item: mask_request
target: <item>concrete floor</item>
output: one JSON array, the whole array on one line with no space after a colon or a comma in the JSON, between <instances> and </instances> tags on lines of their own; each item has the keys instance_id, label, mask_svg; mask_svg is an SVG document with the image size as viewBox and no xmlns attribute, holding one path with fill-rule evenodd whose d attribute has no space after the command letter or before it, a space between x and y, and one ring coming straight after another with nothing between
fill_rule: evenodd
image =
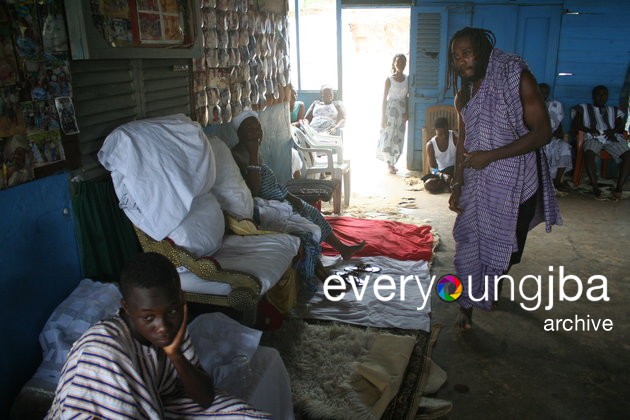
<instances>
[{"instance_id":1,"label":"concrete floor","mask_svg":"<svg viewBox=\"0 0 630 420\"><path fill-rule=\"evenodd\" d=\"M592 197L573 192L559 200L564 223L549 233L540 225L530 232L522 260L510 273L517 285L525 275L540 275L542 279L542 301L540 309L529 311L520 306L533 304L520 297L536 295L537 287L533 281L525 281L522 295L516 290L513 302L505 289L497 310L492 312L474 311L473 329L462 334L453 327L459 305L441 301L436 295L432 296L432 321L443 325L432 359L448 373L448 380L434 397L452 401L453 409L444 419L505 419L509 418L592 419L628 418L630 387L630 342L627 298L630 294L628 275L630 271L630 198L617 203L596 201ZM400 210L431 225L441 238L434 257L432 272L438 280L442 275L453 273L454 243L451 232L456 215L448 210L448 194L431 195L423 191L410 191L404 177L410 175L403 169L396 175L388 175L382 163L373 161L364 165L353 164L351 205L375 207L398 202L403 197L414 197L418 208ZM574 319L577 317L596 321L610 319L613 325L611 331L581 331L544 331L546 319ZM579 277L583 286L582 297L576 301L559 301L558 275L560 266L564 267L565 275L572 274ZM595 275L605 275L609 301L592 302L587 299L588 279ZM554 267L553 308L547 311L549 266ZM568 281L564 289L567 296L577 294L576 282ZM592 291L595 296L601 295L601 289Z\"/></svg>"}]
</instances>

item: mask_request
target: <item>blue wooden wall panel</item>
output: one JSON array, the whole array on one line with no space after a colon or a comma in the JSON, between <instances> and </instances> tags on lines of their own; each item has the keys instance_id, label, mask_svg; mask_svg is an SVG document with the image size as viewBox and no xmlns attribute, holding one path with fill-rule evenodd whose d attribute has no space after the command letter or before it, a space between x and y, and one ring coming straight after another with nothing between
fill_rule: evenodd
<instances>
[{"instance_id":1,"label":"blue wooden wall panel","mask_svg":"<svg viewBox=\"0 0 630 420\"><path fill-rule=\"evenodd\" d=\"M573 73L573 76L557 76L554 97L562 102L566 110L579 103L592 102L591 91L594 86L604 83L609 89L609 104L619 105L619 99L630 57L630 45L625 36L630 18L630 1L602 0L597 1L579 0L564 0L564 8L573 12L580 12L580 15L563 14L558 55L557 72ZM566 131L570 126L570 113L566 111L563 125Z\"/></svg>"},{"instance_id":2,"label":"blue wooden wall panel","mask_svg":"<svg viewBox=\"0 0 630 420\"><path fill-rule=\"evenodd\" d=\"M68 174L60 174L0 191L0 243L4 244L0 258L0 303L1 317L5 320L3 328L4 343L0 350L0 418L8 418L10 405L23 383L31 377L41 360L41 350L38 340L39 333L53 309L65 298L81 279L81 268L72 212Z\"/></svg>"},{"instance_id":3,"label":"blue wooden wall panel","mask_svg":"<svg viewBox=\"0 0 630 420\"><path fill-rule=\"evenodd\" d=\"M591 91L594 86L604 83L609 89L609 104L619 105L620 93L630 61L630 44L625 36L630 18L630 1L606 0L518 0L509 2L498 0L476 0L466 3L450 0L433 1L417 0L415 6L444 6L448 14L448 37L464 26L477 25L491 28L497 36L497 46L507 50L518 49L534 67L538 66L535 54L548 54L545 72L534 70L539 81L544 81L552 86L552 96L564 104L565 110L564 129L568 131L570 124L570 107L576 104L591 101ZM544 22L527 19L520 31L524 38L518 38L517 28L510 25L515 19L506 12L513 9L525 17L534 8L545 10L542 6L549 6L550 13L557 13L558 8L580 13L579 15L562 14L559 31L556 35L558 48L554 50L536 40L545 28ZM433 103L427 98L427 104L417 104L415 122L420 128L424 123L425 108L435 103L452 104L452 94L446 91L444 96L438 96ZM557 76L561 72L573 73L573 76Z\"/></svg>"}]
</instances>

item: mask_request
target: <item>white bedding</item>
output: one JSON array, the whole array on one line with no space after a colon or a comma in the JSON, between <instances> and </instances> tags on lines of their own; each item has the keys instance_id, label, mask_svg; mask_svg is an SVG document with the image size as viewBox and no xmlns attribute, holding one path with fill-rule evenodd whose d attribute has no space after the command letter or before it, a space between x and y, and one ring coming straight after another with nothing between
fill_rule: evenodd
<instances>
[{"instance_id":1,"label":"white bedding","mask_svg":"<svg viewBox=\"0 0 630 420\"><path fill-rule=\"evenodd\" d=\"M254 201L259 213L260 225L260 229L288 233L293 233L302 232L311 233L313 240L319 243L321 239L321 228L295 211L290 203L286 201L270 200L263 199L256 197Z\"/></svg>"},{"instance_id":2,"label":"white bedding","mask_svg":"<svg viewBox=\"0 0 630 420\"><path fill-rule=\"evenodd\" d=\"M300 246L300 238L286 234L266 234L245 236L233 235L225 235L222 246L212 257L218 261L222 268L250 273L260 279L262 287L261 295L276 284L290 265ZM232 287L228 284L203 280L183 267L179 267L182 289L188 292L221 295L228 295Z\"/></svg>"},{"instance_id":3,"label":"white bedding","mask_svg":"<svg viewBox=\"0 0 630 420\"><path fill-rule=\"evenodd\" d=\"M306 303L302 317L305 318L331 320L366 326L389 328L416 329L430 331L430 323L429 314L431 310L431 302L432 288L428 263L424 261L399 261L387 257L378 256L356 258L349 261L342 261L329 270L337 271L348 265L354 265L361 262L382 268L380 272L371 274L368 282L363 295L361 299L357 298L357 294L349 287L343 298L337 302L330 301L324 294L322 282L318 286L318 290L311 300ZM378 277L389 275L395 282L395 289L390 290L382 289L379 295L384 296L395 293L392 299L388 301L379 300L374 288L374 282ZM426 305L420 310L425 300L415 279L406 283L404 301L401 298L400 275L408 276L412 275L417 277L426 297ZM362 294L361 286L357 286L357 293ZM380 284L385 285L390 283L382 280ZM325 266L329 264L324 257L323 261Z\"/></svg>"},{"instance_id":4,"label":"white bedding","mask_svg":"<svg viewBox=\"0 0 630 420\"><path fill-rule=\"evenodd\" d=\"M114 187L121 206L132 223L156 240L162 240L181 223L189 210L193 199L198 195L209 192L215 181L215 162L211 147L201 127L183 114L129 122L117 128L108 135L98 153L98 159L105 168L111 172Z\"/></svg>"}]
</instances>

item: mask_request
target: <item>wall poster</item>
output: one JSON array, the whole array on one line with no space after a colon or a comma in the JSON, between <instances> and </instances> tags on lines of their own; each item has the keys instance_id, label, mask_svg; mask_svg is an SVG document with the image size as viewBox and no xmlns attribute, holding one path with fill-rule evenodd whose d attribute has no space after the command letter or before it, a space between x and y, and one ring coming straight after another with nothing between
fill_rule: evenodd
<instances>
[{"instance_id":1,"label":"wall poster","mask_svg":"<svg viewBox=\"0 0 630 420\"><path fill-rule=\"evenodd\" d=\"M64 136L78 133L72 99L72 89L65 22L61 0L40 0L36 1L14 0L0 3L0 189L14 186L38 178L37 170L52 170L65 164Z\"/></svg>"},{"instance_id":2,"label":"wall poster","mask_svg":"<svg viewBox=\"0 0 630 420\"><path fill-rule=\"evenodd\" d=\"M194 42L194 34L190 16L192 12L190 1L172 0L138 0L132 2L117 0L91 0L92 17L98 29L109 45L116 47L140 47L144 46L157 47L174 47L178 46L187 47Z\"/></svg>"}]
</instances>

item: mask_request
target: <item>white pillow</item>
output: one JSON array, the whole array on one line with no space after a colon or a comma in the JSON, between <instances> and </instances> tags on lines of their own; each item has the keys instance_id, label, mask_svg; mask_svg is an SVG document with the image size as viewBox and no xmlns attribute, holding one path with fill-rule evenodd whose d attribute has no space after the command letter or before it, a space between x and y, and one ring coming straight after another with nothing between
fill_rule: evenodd
<instances>
[{"instance_id":1,"label":"white pillow","mask_svg":"<svg viewBox=\"0 0 630 420\"><path fill-rule=\"evenodd\" d=\"M57 306L47 321L39 336L43 360L34 376L56 387L65 360L74 342L81 337L84 332L97 322L114 315L120 306L121 295L117 286L111 283L103 283L84 278L67 298Z\"/></svg>"},{"instance_id":2,"label":"white pillow","mask_svg":"<svg viewBox=\"0 0 630 420\"><path fill-rule=\"evenodd\" d=\"M118 127L107 136L97 156L102 165L112 173L112 181L121 206L132 223L156 240L162 240L181 223L189 211L193 199L199 195L209 192L215 180L215 164L210 145L200 125L182 114L128 122Z\"/></svg>"},{"instance_id":3,"label":"white pillow","mask_svg":"<svg viewBox=\"0 0 630 420\"><path fill-rule=\"evenodd\" d=\"M211 190L214 194L219 202L223 210L240 219L253 219L253 214L254 204L251 192L242 176L229 148L220 138L213 136L209 138L215 160L216 168L216 177L215 182Z\"/></svg>"},{"instance_id":4,"label":"white pillow","mask_svg":"<svg viewBox=\"0 0 630 420\"><path fill-rule=\"evenodd\" d=\"M180 225L171 232L168 236L175 244L182 247L197 257L212 255L221 247L223 236L225 232L225 222L223 213L219 203L213 194L210 192L199 196L194 199L191 205L191 209Z\"/></svg>"}]
</instances>

